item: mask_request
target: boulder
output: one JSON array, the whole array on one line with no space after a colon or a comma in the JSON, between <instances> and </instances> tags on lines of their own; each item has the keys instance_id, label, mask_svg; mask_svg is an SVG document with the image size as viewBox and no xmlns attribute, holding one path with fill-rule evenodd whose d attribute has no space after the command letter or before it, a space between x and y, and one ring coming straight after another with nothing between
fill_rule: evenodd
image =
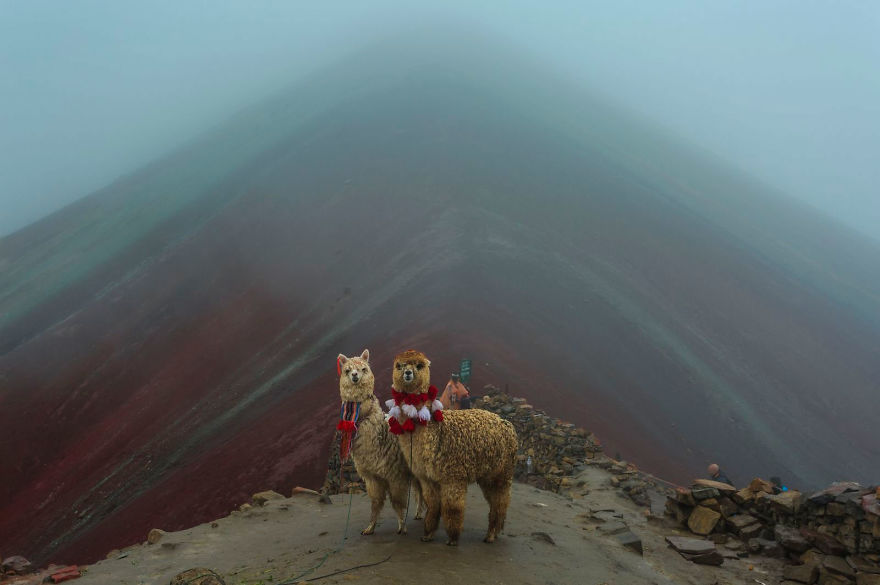
<instances>
[{"instance_id":1,"label":"boulder","mask_svg":"<svg viewBox=\"0 0 880 585\"><path fill-rule=\"evenodd\" d=\"M626 548L640 555L643 555L643 545L641 539L631 531L627 531L616 536L616 540Z\"/></svg>"},{"instance_id":2,"label":"boulder","mask_svg":"<svg viewBox=\"0 0 880 585\"><path fill-rule=\"evenodd\" d=\"M205 568L192 568L176 575L171 581L169 585L226 585L222 577L211 569Z\"/></svg>"},{"instance_id":3,"label":"boulder","mask_svg":"<svg viewBox=\"0 0 880 585\"><path fill-rule=\"evenodd\" d=\"M848 579L855 579L855 571L845 559L838 556L832 556L828 555L823 561L823 566L830 574L839 575Z\"/></svg>"},{"instance_id":4,"label":"boulder","mask_svg":"<svg viewBox=\"0 0 880 585\"><path fill-rule=\"evenodd\" d=\"M825 507L825 514L829 516L838 517L842 517L846 515L846 508L844 504L837 502L833 501L828 503Z\"/></svg>"},{"instance_id":5,"label":"boulder","mask_svg":"<svg viewBox=\"0 0 880 585\"><path fill-rule=\"evenodd\" d=\"M811 585L815 583L818 578L819 572L818 567L814 565L791 565L783 568L783 574L784 578L790 580Z\"/></svg>"},{"instance_id":6,"label":"boulder","mask_svg":"<svg viewBox=\"0 0 880 585\"><path fill-rule=\"evenodd\" d=\"M813 549L806 552L800 556L800 560L805 564L810 565L821 566L823 562L825 555L817 550Z\"/></svg>"},{"instance_id":7,"label":"boulder","mask_svg":"<svg viewBox=\"0 0 880 585\"><path fill-rule=\"evenodd\" d=\"M154 528L149 531L147 538L147 543L151 545L158 543L166 533L166 532L158 528Z\"/></svg>"},{"instance_id":8,"label":"boulder","mask_svg":"<svg viewBox=\"0 0 880 585\"><path fill-rule=\"evenodd\" d=\"M777 494L766 495L766 498L776 510L789 515L793 515L798 512L804 500L802 494L795 490L790 490Z\"/></svg>"},{"instance_id":9,"label":"boulder","mask_svg":"<svg viewBox=\"0 0 880 585\"><path fill-rule=\"evenodd\" d=\"M823 554L829 555L844 556L847 552L846 547L833 537L810 529L802 528L800 531L802 535L811 545L820 550Z\"/></svg>"},{"instance_id":10,"label":"boulder","mask_svg":"<svg viewBox=\"0 0 880 585\"><path fill-rule=\"evenodd\" d=\"M715 544L709 540L683 537L666 536L665 540L673 549L680 553L695 554L704 554L716 550Z\"/></svg>"},{"instance_id":11,"label":"boulder","mask_svg":"<svg viewBox=\"0 0 880 585\"><path fill-rule=\"evenodd\" d=\"M710 487L716 489L720 492L726 494L734 494L737 490L735 487L729 484L712 480L704 479L698 479L694 481L694 485L699 486L706 487Z\"/></svg>"},{"instance_id":12,"label":"boulder","mask_svg":"<svg viewBox=\"0 0 880 585\"><path fill-rule=\"evenodd\" d=\"M727 519L727 523L731 530L736 534L742 534L743 530L752 526L760 526L756 518L748 514L738 514Z\"/></svg>"},{"instance_id":13,"label":"boulder","mask_svg":"<svg viewBox=\"0 0 880 585\"><path fill-rule=\"evenodd\" d=\"M702 506L710 509L717 512L720 512L720 505L718 499L714 498L710 498L701 501L700 504Z\"/></svg>"},{"instance_id":14,"label":"boulder","mask_svg":"<svg viewBox=\"0 0 880 585\"><path fill-rule=\"evenodd\" d=\"M701 487L697 486L692 489L691 493L695 500L699 503L699 501L708 499L713 498L717 498L720 494L719 490L713 487Z\"/></svg>"},{"instance_id":15,"label":"boulder","mask_svg":"<svg viewBox=\"0 0 880 585\"><path fill-rule=\"evenodd\" d=\"M861 502L862 509L868 514L876 518L880 517L880 497L875 492L862 497Z\"/></svg>"},{"instance_id":16,"label":"boulder","mask_svg":"<svg viewBox=\"0 0 880 585\"><path fill-rule=\"evenodd\" d=\"M749 503L755 499L755 494L750 488L744 488L730 495L734 502L741 505Z\"/></svg>"},{"instance_id":17,"label":"boulder","mask_svg":"<svg viewBox=\"0 0 880 585\"><path fill-rule=\"evenodd\" d=\"M688 560L696 564L719 566L723 563L724 559L722 555L716 550L703 554L692 554L682 553L682 556Z\"/></svg>"},{"instance_id":18,"label":"boulder","mask_svg":"<svg viewBox=\"0 0 880 585\"><path fill-rule=\"evenodd\" d=\"M771 494L775 492L774 486L771 482L764 480L760 478L755 478L750 483L748 487L750 491L756 494L760 492Z\"/></svg>"},{"instance_id":19,"label":"boulder","mask_svg":"<svg viewBox=\"0 0 880 585\"><path fill-rule=\"evenodd\" d=\"M739 536L744 539L755 538L763 534L765 530L762 524L756 523L745 526L740 529Z\"/></svg>"},{"instance_id":20,"label":"boulder","mask_svg":"<svg viewBox=\"0 0 880 585\"><path fill-rule=\"evenodd\" d=\"M860 491L862 488L860 484L852 482L836 482L826 489L816 492L809 496L808 500L812 503L821 506L833 501L836 497L849 492Z\"/></svg>"},{"instance_id":21,"label":"boulder","mask_svg":"<svg viewBox=\"0 0 880 585\"><path fill-rule=\"evenodd\" d=\"M665 504L665 513L674 518L677 524L681 525L685 525L693 509L692 507L681 503L668 497Z\"/></svg>"},{"instance_id":22,"label":"boulder","mask_svg":"<svg viewBox=\"0 0 880 585\"><path fill-rule=\"evenodd\" d=\"M270 490L266 490L255 494L252 497L252 501L253 505L258 506L263 506L269 501L273 500L284 499L284 496L274 491Z\"/></svg>"},{"instance_id":23,"label":"boulder","mask_svg":"<svg viewBox=\"0 0 880 585\"><path fill-rule=\"evenodd\" d=\"M880 574L880 565L871 562L863 556L849 556L845 558L852 568L858 572L863 572L876 574Z\"/></svg>"},{"instance_id":24,"label":"boulder","mask_svg":"<svg viewBox=\"0 0 880 585\"><path fill-rule=\"evenodd\" d=\"M787 550L800 554L808 550L811 546L809 542L801 534L797 529L777 524L774 529L774 536L776 541Z\"/></svg>"},{"instance_id":25,"label":"boulder","mask_svg":"<svg viewBox=\"0 0 880 585\"><path fill-rule=\"evenodd\" d=\"M13 573L19 575L30 573L35 570L32 564L23 556L16 555L7 558L0 563L0 566L5 573Z\"/></svg>"},{"instance_id":26,"label":"boulder","mask_svg":"<svg viewBox=\"0 0 880 585\"><path fill-rule=\"evenodd\" d=\"M761 538L756 539L761 546L762 553L768 557L775 558L780 558L786 555L782 546L774 540L770 540Z\"/></svg>"},{"instance_id":27,"label":"boulder","mask_svg":"<svg viewBox=\"0 0 880 585\"><path fill-rule=\"evenodd\" d=\"M601 533L606 536L611 536L619 534L625 532L628 528L626 524L618 520L610 521L603 524L599 525L598 530Z\"/></svg>"},{"instance_id":28,"label":"boulder","mask_svg":"<svg viewBox=\"0 0 880 585\"><path fill-rule=\"evenodd\" d=\"M713 531L718 522L721 518L721 514L702 506L697 506L692 512L688 519L688 526L692 533L703 535L707 535Z\"/></svg>"},{"instance_id":29,"label":"boulder","mask_svg":"<svg viewBox=\"0 0 880 585\"><path fill-rule=\"evenodd\" d=\"M676 488L676 501L680 503L691 507L696 506L696 501L693 496L691 490L687 490L683 488Z\"/></svg>"},{"instance_id":30,"label":"boulder","mask_svg":"<svg viewBox=\"0 0 880 585\"><path fill-rule=\"evenodd\" d=\"M734 502L730 498L722 496L717 499L719 506L719 510L725 519L729 518L735 515L739 512L738 508Z\"/></svg>"}]
</instances>

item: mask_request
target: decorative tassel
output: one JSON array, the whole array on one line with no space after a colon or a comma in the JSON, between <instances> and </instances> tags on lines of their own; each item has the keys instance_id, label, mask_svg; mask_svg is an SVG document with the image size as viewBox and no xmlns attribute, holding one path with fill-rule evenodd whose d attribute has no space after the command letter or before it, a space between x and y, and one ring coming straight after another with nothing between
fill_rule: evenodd
<instances>
[{"instance_id":1,"label":"decorative tassel","mask_svg":"<svg viewBox=\"0 0 880 585\"><path fill-rule=\"evenodd\" d=\"M444 407L442 402L436 399L435 398L433 402L431 408L433 412L439 411L443 410Z\"/></svg>"},{"instance_id":2,"label":"decorative tassel","mask_svg":"<svg viewBox=\"0 0 880 585\"><path fill-rule=\"evenodd\" d=\"M423 406L418 412L418 416L421 422L428 422L431 418L431 414L427 407Z\"/></svg>"},{"instance_id":3,"label":"decorative tassel","mask_svg":"<svg viewBox=\"0 0 880 585\"><path fill-rule=\"evenodd\" d=\"M411 419L416 417L418 412L415 406L408 404L404 404L401 408L403 412L407 417Z\"/></svg>"},{"instance_id":4,"label":"decorative tassel","mask_svg":"<svg viewBox=\"0 0 880 585\"><path fill-rule=\"evenodd\" d=\"M437 410L433 412L433 417L434 421L438 422L442 422L444 419L443 411L441 410Z\"/></svg>"},{"instance_id":5,"label":"decorative tassel","mask_svg":"<svg viewBox=\"0 0 880 585\"><path fill-rule=\"evenodd\" d=\"M352 443L357 431L357 421L359 417L360 403L356 402L343 402L341 406L340 419L336 428L342 433L340 443L340 457L341 461L346 461L350 454Z\"/></svg>"},{"instance_id":6,"label":"decorative tassel","mask_svg":"<svg viewBox=\"0 0 880 585\"><path fill-rule=\"evenodd\" d=\"M401 412L400 407L395 405L396 406L391 407L388 414L391 416L395 418L399 417Z\"/></svg>"},{"instance_id":7,"label":"decorative tassel","mask_svg":"<svg viewBox=\"0 0 880 585\"><path fill-rule=\"evenodd\" d=\"M393 408L396 404L395 400L393 398L388 400L385 403L386 406L389 410Z\"/></svg>"},{"instance_id":8,"label":"decorative tassel","mask_svg":"<svg viewBox=\"0 0 880 585\"><path fill-rule=\"evenodd\" d=\"M399 421L395 418L390 418L388 422L389 426L389 430L392 434L399 435L403 433L404 431L403 427L400 425Z\"/></svg>"},{"instance_id":9,"label":"decorative tassel","mask_svg":"<svg viewBox=\"0 0 880 585\"><path fill-rule=\"evenodd\" d=\"M415 429L415 425L412 419L408 418L403 424L402 426L403 430L410 433L414 431Z\"/></svg>"}]
</instances>

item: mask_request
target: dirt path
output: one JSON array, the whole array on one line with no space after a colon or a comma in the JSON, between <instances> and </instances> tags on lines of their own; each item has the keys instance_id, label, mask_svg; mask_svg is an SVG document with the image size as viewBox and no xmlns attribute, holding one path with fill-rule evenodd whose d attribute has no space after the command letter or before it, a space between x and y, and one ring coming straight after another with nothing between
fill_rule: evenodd
<instances>
[{"instance_id":1,"label":"dirt path","mask_svg":"<svg viewBox=\"0 0 880 585\"><path fill-rule=\"evenodd\" d=\"M516 484L505 535L492 545L482 543L488 508L475 485L469 491L465 527L458 547L446 547L442 530L434 543L421 543L419 523L410 519L408 536L397 536L392 510L387 506L375 535L367 537L358 534L368 521L369 501L365 495L353 496L348 537L340 551L332 552L340 545L349 510L349 496L334 496L332 505L320 504L314 496L303 495L269 502L265 507L256 508L183 531L164 535L158 544L132 547L121 553L126 556L103 561L88 567L80 585L127 585L168 583L178 572L195 567L209 567L223 576L228 585L270 585L299 576L331 553L321 567L301 578L309 579L358 565L391 559L378 565L322 579L318 583L409 584L415 582L453 584L614 584L625 585L682 583L700 585L779 582L780 564L768 560L749 571L749 561L729 560L721 567L697 566L685 560L666 546L663 537L673 531L648 522L642 511L609 485L607 472L589 467L578 479L586 482L571 498ZM644 556L637 555L603 532L610 525L589 517L598 510L614 510L599 515L618 515L643 542Z\"/></svg>"}]
</instances>

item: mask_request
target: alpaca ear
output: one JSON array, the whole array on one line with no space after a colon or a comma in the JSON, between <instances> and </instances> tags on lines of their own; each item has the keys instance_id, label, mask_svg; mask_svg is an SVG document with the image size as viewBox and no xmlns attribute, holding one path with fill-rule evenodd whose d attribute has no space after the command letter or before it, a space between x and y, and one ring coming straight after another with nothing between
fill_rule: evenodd
<instances>
[{"instance_id":1,"label":"alpaca ear","mask_svg":"<svg viewBox=\"0 0 880 585\"><path fill-rule=\"evenodd\" d=\"M340 353L337 358L337 363L339 364L343 364L347 362L349 358L348 358L343 354Z\"/></svg>"},{"instance_id":2,"label":"alpaca ear","mask_svg":"<svg viewBox=\"0 0 880 585\"><path fill-rule=\"evenodd\" d=\"M364 360L368 362L369 362L369 350L367 349L365 349L362 353L360 357Z\"/></svg>"},{"instance_id":3,"label":"alpaca ear","mask_svg":"<svg viewBox=\"0 0 880 585\"><path fill-rule=\"evenodd\" d=\"M430 360L426 359L425 360L426 364L429 368L431 364Z\"/></svg>"}]
</instances>

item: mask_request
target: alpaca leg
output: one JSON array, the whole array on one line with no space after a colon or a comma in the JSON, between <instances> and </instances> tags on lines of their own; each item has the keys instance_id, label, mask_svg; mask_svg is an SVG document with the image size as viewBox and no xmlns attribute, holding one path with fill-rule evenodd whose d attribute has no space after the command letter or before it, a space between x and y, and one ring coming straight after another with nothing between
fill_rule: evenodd
<instances>
[{"instance_id":1,"label":"alpaca leg","mask_svg":"<svg viewBox=\"0 0 880 585\"><path fill-rule=\"evenodd\" d=\"M373 535L379 515L384 505L386 495L387 487L386 483L380 479L372 476L365 476L364 478L366 489L371 501L371 515L369 524L362 532L363 535Z\"/></svg>"},{"instance_id":2,"label":"alpaca leg","mask_svg":"<svg viewBox=\"0 0 880 585\"><path fill-rule=\"evenodd\" d=\"M462 530L465 506L467 487L467 482L457 481L449 481L441 484L440 488L442 516L444 525L448 538L447 545L453 546L457 545Z\"/></svg>"},{"instance_id":3,"label":"alpaca leg","mask_svg":"<svg viewBox=\"0 0 880 585\"><path fill-rule=\"evenodd\" d=\"M423 496L427 505L427 509L425 517L425 532L421 540L425 542L432 541L439 523L441 512L441 502L439 485L426 480L421 482L421 488Z\"/></svg>"},{"instance_id":4,"label":"alpaca leg","mask_svg":"<svg viewBox=\"0 0 880 585\"><path fill-rule=\"evenodd\" d=\"M412 482L413 494L416 504L416 511L414 519L419 520L424 518L424 510L426 506L419 481L414 478Z\"/></svg>"},{"instance_id":5,"label":"alpaca leg","mask_svg":"<svg viewBox=\"0 0 880 585\"><path fill-rule=\"evenodd\" d=\"M399 479L389 485L389 493L392 505L397 515L398 521L398 534L407 534L405 514L406 514L407 500L410 484L409 480Z\"/></svg>"},{"instance_id":6,"label":"alpaca leg","mask_svg":"<svg viewBox=\"0 0 880 585\"><path fill-rule=\"evenodd\" d=\"M509 505L511 485L511 478L502 476L485 481L478 481L485 498L489 504L489 521L488 530L484 542L490 543L494 542L497 536L504 527L507 509Z\"/></svg>"}]
</instances>

